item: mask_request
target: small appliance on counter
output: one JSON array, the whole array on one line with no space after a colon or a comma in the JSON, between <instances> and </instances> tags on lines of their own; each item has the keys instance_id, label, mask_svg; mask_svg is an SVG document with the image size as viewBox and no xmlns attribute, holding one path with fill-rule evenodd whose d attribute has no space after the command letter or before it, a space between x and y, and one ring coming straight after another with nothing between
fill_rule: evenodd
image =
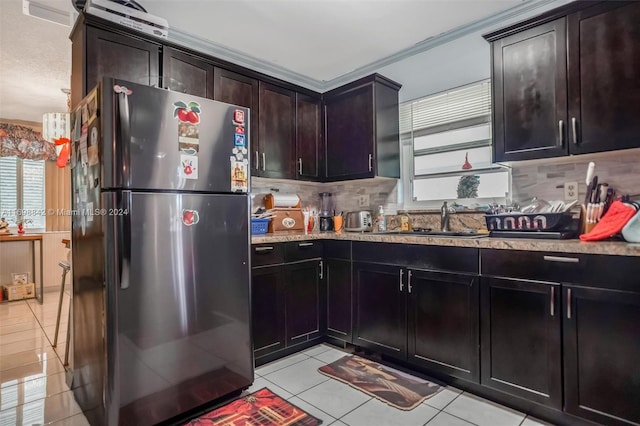
<instances>
[{"instance_id":1,"label":"small appliance on counter","mask_svg":"<svg viewBox=\"0 0 640 426\"><path fill-rule=\"evenodd\" d=\"M321 232L329 232L334 230L334 221L333 217L335 208L333 204L332 194L328 192L323 192L319 194L320 202L320 209L319 224Z\"/></svg>"},{"instance_id":2,"label":"small appliance on counter","mask_svg":"<svg viewBox=\"0 0 640 426\"><path fill-rule=\"evenodd\" d=\"M350 232L372 232L372 219L371 212L367 211L355 211L346 213L346 218L344 226L344 230Z\"/></svg>"},{"instance_id":3,"label":"small appliance on counter","mask_svg":"<svg viewBox=\"0 0 640 426\"><path fill-rule=\"evenodd\" d=\"M268 229L268 233L297 232L302 232L305 230L304 225L304 217L301 207L300 198L295 194L267 194L264 199L265 208L271 213L273 219L269 222Z\"/></svg>"}]
</instances>

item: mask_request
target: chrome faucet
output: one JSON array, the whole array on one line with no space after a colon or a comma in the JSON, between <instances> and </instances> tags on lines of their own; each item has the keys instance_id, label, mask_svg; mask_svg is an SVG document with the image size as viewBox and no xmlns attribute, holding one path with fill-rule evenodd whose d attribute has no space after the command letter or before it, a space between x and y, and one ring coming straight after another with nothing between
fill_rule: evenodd
<instances>
[{"instance_id":1,"label":"chrome faucet","mask_svg":"<svg viewBox=\"0 0 640 426\"><path fill-rule=\"evenodd\" d=\"M447 205L447 204L446 200L441 208L441 232L450 232L449 224L450 218L449 213L449 209Z\"/></svg>"}]
</instances>

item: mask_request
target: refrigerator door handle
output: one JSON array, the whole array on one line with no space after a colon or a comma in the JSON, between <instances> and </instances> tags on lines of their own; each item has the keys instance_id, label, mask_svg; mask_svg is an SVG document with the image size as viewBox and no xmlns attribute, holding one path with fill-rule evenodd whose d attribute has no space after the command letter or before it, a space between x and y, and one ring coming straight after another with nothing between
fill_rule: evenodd
<instances>
[{"instance_id":1,"label":"refrigerator door handle","mask_svg":"<svg viewBox=\"0 0 640 426\"><path fill-rule=\"evenodd\" d=\"M131 198L131 191L123 191L122 193L121 208L117 211L124 213L121 215L113 215L118 224L118 231L120 237L117 241L118 252L115 257L119 260L119 271L120 289L128 289L130 284L130 270L131 248L131 222L130 218Z\"/></svg>"},{"instance_id":2,"label":"refrigerator door handle","mask_svg":"<svg viewBox=\"0 0 640 426\"><path fill-rule=\"evenodd\" d=\"M119 116L118 123L120 127L119 132L116 132L116 138L120 137L119 141L114 141L114 150L121 150L116 154L114 164L117 168L113 172L115 177L121 176L122 182L122 187L130 187L130 167L128 167L130 155L131 131L131 117L127 93L117 93Z\"/></svg>"}]
</instances>

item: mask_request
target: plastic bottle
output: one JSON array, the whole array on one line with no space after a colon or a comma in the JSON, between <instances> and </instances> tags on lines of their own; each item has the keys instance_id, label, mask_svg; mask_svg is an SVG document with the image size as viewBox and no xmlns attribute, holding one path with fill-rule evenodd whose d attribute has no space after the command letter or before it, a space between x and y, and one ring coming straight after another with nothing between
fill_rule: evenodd
<instances>
[{"instance_id":1,"label":"plastic bottle","mask_svg":"<svg viewBox=\"0 0 640 426\"><path fill-rule=\"evenodd\" d=\"M386 218L384 214L383 206L381 205L380 204L378 211L377 221L378 227L378 232L386 232L387 230Z\"/></svg>"}]
</instances>

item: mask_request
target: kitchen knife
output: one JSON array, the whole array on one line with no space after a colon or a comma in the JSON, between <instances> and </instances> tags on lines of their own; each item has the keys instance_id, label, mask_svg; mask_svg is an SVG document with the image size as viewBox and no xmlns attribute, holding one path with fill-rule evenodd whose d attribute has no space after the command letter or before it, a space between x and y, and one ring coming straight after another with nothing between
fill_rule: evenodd
<instances>
[{"instance_id":1,"label":"kitchen knife","mask_svg":"<svg viewBox=\"0 0 640 426\"><path fill-rule=\"evenodd\" d=\"M592 182L595 172L595 164L594 162L590 162L588 166L586 178L587 190L585 198L585 208L590 201L593 187Z\"/></svg>"}]
</instances>

